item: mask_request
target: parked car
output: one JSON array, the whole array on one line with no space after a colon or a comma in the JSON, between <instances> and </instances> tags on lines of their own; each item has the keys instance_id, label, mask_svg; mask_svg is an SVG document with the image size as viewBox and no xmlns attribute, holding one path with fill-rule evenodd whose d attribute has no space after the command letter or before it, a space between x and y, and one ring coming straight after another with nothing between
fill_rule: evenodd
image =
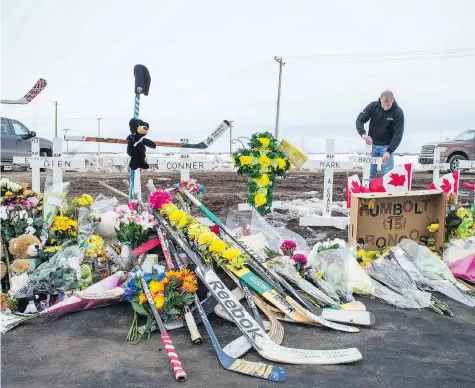
<instances>
[{"instance_id":1,"label":"parked car","mask_svg":"<svg viewBox=\"0 0 475 388\"><path fill-rule=\"evenodd\" d=\"M5 166L11 166L13 163L13 157L18 156L23 157L27 157L31 156L31 139L36 137L36 133L34 131L30 131L26 126L19 121L3 117L1 117L1 170L3 171ZM53 142L43 138L38 138L40 142L40 156L52 156Z\"/></svg>"},{"instance_id":2,"label":"parked car","mask_svg":"<svg viewBox=\"0 0 475 388\"><path fill-rule=\"evenodd\" d=\"M450 170L453 172L457 170L457 160L475 160L475 129L470 129L461 133L453 139L447 140L443 142L436 142L422 145L421 151L418 159L421 165L433 163L434 155L434 150L436 147L441 149L440 158L440 163L450 163Z\"/></svg>"}]
</instances>

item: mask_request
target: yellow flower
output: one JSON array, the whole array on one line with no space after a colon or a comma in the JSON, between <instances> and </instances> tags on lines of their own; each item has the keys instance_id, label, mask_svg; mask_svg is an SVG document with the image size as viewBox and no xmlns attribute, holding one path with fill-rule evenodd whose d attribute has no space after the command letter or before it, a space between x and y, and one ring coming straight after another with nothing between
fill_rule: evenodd
<instances>
[{"instance_id":1,"label":"yellow flower","mask_svg":"<svg viewBox=\"0 0 475 388\"><path fill-rule=\"evenodd\" d=\"M165 297L162 295L158 295L158 296L154 298L154 302L157 309L161 310L165 302Z\"/></svg>"},{"instance_id":2,"label":"yellow flower","mask_svg":"<svg viewBox=\"0 0 475 388\"><path fill-rule=\"evenodd\" d=\"M464 208L459 208L456 213L458 218L464 218L467 213L466 209Z\"/></svg>"},{"instance_id":3,"label":"yellow flower","mask_svg":"<svg viewBox=\"0 0 475 388\"><path fill-rule=\"evenodd\" d=\"M199 245L204 245L208 246L215 241L218 237L212 232L208 232L200 236L198 240Z\"/></svg>"},{"instance_id":4,"label":"yellow flower","mask_svg":"<svg viewBox=\"0 0 475 388\"><path fill-rule=\"evenodd\" d=\"M369 199L368 205L368 209L370 210L375 208L376 201L375 199L371 199L370 201Z\"/></svg>"},{"instance_id":5,"label":"yellow flower","mask_svg":"<svg viewBox=\"0 0 475 388\"><path fill-rule=\"evenodd\" d=\"M209 247L209 251L215 253L221 254L226 250L227 246L227 244L223 241L220 239L218 238L214 241L213 241Z\"/></svg>"},{"instance_id":6,"label":"yellow flower","mask_svg":"<svg viewBox=\"0 0 475 388\"><path fill-rule=\"evenodd\" d=\"M267 186L271 183L270 182L268 174L264 174L259 178L255 178L254 181L255 182L260 186L263 187Z\"/></svg>"},{"instance_id":7,"label":"yellow flower","mask_svg":"<svg viewBox=\"0 0 475 388\"><path fill-rule=\"evenodd\" d=\"M13 193L14 192L8 191L4 194L7 196L13 195Z\"/></svg>"},{"instance_id":8,"label":"yellow flower","mask_svg":"<svg viewBox=\"0 0 475 388\"><path fill-rule=\"evenodd\" d=\"M91 257L95 256L99 256L102 252L104 244L102 237L97 235L93 235L87 240L87 244L92 245L92 248L89 248L86 252L86 256Z\"/></svg>"},{"instance_id":9,"label":"yellow flower","mask_svg":"<svg viewBox=\"0 0 475 388\"><path fill-rule=\"evenodd\" d=\"M78 226L77 221L72 219L68 217L59 215L55 217L53 223L51 227L52 230L59 231L65 231L70 229L77 230Z\"/></svg>"},{"instance_id":10,"label":"yellow flower","mask_svg":"<svg viewBox=\"0 0 475 388\"><path fill-rule=\"evenodd\" d=\"M271 162L270 158L265 155L261 155L258 159L258 163L262 166L265 167L269 167L271 163Z\"/></svg>"},{"instance_id":11,"label":"yellow flower","mask_svg":"<svg viewBox=\"0 0 475 388\"><path fill-rule=\"evenodd\" d=\"M177 224L178 228L181 229L185 228L189 223L192 219L188 214L187 216L179 220Z\"/></svg>"},{"instance_id":12,"label":"yellow flower","mask_svg":"<svg viewBox=\"0 0 475 388\"><path fill-rule=\"evenodd\" d=\"M154 295L160 292L163 292L165 287L163 283L152 280L149 284L150 293L153 295Z\"/></svg>"},{"instance_id":13,"label":"yellow flower","mask_svg":"<svg viewBox=\"0 0 475 388\"><path fill-rule=\"evenodd\" d=\"M261 143L264 148L267 148L269 146L270 140L269 138L257 138L257 140Z\"/></svg>"},{"instance_id":14,"label":"yellow flower","mask_svg":"<svg viewBox=\"0 0 475 388\"><path fill-rule=\"evenodd\" d=\"M427 227L427 230L432 233L437 232L439 228L439 224L432 224Z\"/></svg>"},{"instance_id":15,"label":"yellow flower","mask_svg":"<svg viewBox=\"0 0 475 388\"><path fill-rule=\"evenodd\" d=\"M63 247L61 246L54 246L50 247L44 248L44 252L49 253L51 253L59 251L63 249Z\"/></svg>"},{"instance_id":16,"label":"yellow flower","mask_svg":"<svg viewBox=\"0 0 475 388\"><path fill-rule=\"evenodd\" d=\"M225 250L222 255L225 259L230 260L235 259L241 255L241 253L238 249L234 248L229 248Z\"/></svg>"},{"instance_id":17,"label":"yellow flower","mask_svg":"<svg viewBox=\"0 0 475 388\"><path fill-rule=\"evenodd\" d=\"M254 200L256 206L261 206L265 204L266 204L267 200L265 196L261 194L256 194Z\"/></svg>"},{"instance_id":18,"label":"yellow flower","mask_svg":"<svg viewBox=\"0 0 475 388\"><path fill-rule=\"evenodd\" d=\"M87 206L91 205L94 201L92 197L93 196L91 196L87 194L83 194L82 196L77 199L77 203L81 206Z\"/></svg>"},{"instance_id":19,"label":"yellow flower","mask_svg":"<svg viewBox=\"0 0 475 388\"><path fill-rule=\"evenodd\" d=\"M139 295L139 304L143 304L143 303L147 302L147 298L145 294L143 293Z\"/></svg>"},{"instance_id":20,"label":"yellow flower","mask_svg":"<svg viewBox=\"0 0 475 388\"><path fill-rule=\"evenodd\" d=\"M163 205L160 211L161 213L167 215L165 216L170 216L170 214L174 212L177 208L174 204L170 203L167 203Z\"/></svg>"},{"instance_id":21,"label":"yellow flower","mask_svg":"<svg viewBox=\"0 0 475 388\"><path fill-rule=\"evenodd\" d=\"M241 166L248 165L250 166L251 164L251 156L247 156L243 155L239 157L240 162Z\"/></svg>"},{"instance_id":22,"label":"yellow flower","mask_svg":"<svg viewBox=\"0 0 475 388\"><path fill-rule=\"evenodd\" d=\"M204 234L208 232L210 232L209 228L201 224L197 223L192 225L188 228L188 236L193 239L196 240Z\"/></svg>"},{"instance_id":23,"label":"yellow flower","mask_svg":"<svg viewBox=\"0 0 475 388\"><path fill-rule=\"evenodd\" d=\"M277 165L280 169L285 169L287 165L287 163L285 159L279 157L279 158L276 159Z\"/></svg>"},{"instance_id":24,"label":"yellow flower","mask_svg":"<svg viewBox=\"0 0 475 388\"><path fill-rule=\"evenodd\" d=\"M177 223L182 222L183 219L187 217L187 213L185 211L177 209L169 215L169 219L172 223L176 224Z\"/></svg>"}]
</instances>

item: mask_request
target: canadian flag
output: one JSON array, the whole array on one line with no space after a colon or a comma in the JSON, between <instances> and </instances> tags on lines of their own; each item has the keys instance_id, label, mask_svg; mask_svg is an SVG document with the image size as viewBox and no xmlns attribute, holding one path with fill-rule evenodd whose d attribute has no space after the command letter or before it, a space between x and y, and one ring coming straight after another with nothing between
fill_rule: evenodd
<instances>
[{"instance_id":1,"label":"canadian flag","mask_svg":"<svg viewBox=\"0 0 475 388\"><path fill-rule=\"evenodd\" d=\"M362 186L360 182L359 178L357 174L355 174L351 176L347 176L346 193L346 197L347 209L351 208L351 194L354 193L360 193L369 192L371 191L367 188Z\"/></svg>"},{"instance_id":2,"label":"canadian flag","mask_svg":"<svg viewBox=\"0 0 475 388\"><path fill-rule=\"evenodd\" d=\"M370 192L407 192L411 190L412 176L412 164L406 164L394 168L383 176L375 178L370 181Z\"/></svg>"},{"instance_id":3,"label":"canadian flag","mask_svg":"<svg viewBox=\"0 0 475 388\"><path fill-rule=\"evenodd\" d=\"M459 172L457 171L452 173L446 174L441 177L433 182L427 189L437 189L442 191L445 193L453 193L457 196L458 195L459 181Z\"/></svg>"}]
</instances>

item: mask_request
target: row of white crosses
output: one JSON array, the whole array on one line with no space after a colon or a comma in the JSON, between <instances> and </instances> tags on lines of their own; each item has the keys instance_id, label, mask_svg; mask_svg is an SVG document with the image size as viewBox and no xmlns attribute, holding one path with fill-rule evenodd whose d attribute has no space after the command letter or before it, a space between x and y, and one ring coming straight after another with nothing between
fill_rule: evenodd
<instances>
[{"instance_id":1,"label":"row of white crosses","mask_svg":"<svg viewBox=\"0 0 475 388\"><path fill-rule=\"evenodd\" d=\"M40 144L38 138L31 138L32 149L32 153L31 157L13 157L13 165L26 165L30 167L32 171L32 190L36 192L41 192L41 182L40 169L45 168L53 171L53 185L59 184L63 183L63 171L73 169L85 169L85 159L64 159L62 153L62 138L56 136L53 140L53 153L52 157L48 157L40 156Z\"/></svg>"}]
</instances>

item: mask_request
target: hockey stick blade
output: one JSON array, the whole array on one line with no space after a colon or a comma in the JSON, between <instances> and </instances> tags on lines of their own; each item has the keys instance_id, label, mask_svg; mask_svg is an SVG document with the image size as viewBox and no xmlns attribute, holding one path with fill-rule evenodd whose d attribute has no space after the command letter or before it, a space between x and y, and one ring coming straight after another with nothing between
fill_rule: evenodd
<instances>
[{"instance_id":1,"label":"hockey stick blade","mask_svg":"<svg viewBox=\"0 0 475 388\"><path fill-rule=\"evenodd\" d=\"M163 217L157 211L154 214L156 218L165 228L172 238L186 254L189 258L196 266L195 273L202 281L225 310L232 318L235 324L248 339L261 356L269 360L285 363L294 364L299 364L326 365L356 362L362 359L360 351L356 348L328 350L309 350L283 347L273 342L267 334L244 308L231 292L211 269L205 267L197 256L183 241L178 234Z\"/></svg>"},{"instance_id":2,"label":"hockey stick blade","mask_svg":"<svg viewBox=\"0 0 475 388\"><path fill-rule=\"evenodd\" d=\"M14 104L25 105L32 101L46 86L47 85L47 81L41 78L40 78L30 90L25 95L25 96L17 100L1 100L1 104Z\"/></svg>"}]
</instances>

